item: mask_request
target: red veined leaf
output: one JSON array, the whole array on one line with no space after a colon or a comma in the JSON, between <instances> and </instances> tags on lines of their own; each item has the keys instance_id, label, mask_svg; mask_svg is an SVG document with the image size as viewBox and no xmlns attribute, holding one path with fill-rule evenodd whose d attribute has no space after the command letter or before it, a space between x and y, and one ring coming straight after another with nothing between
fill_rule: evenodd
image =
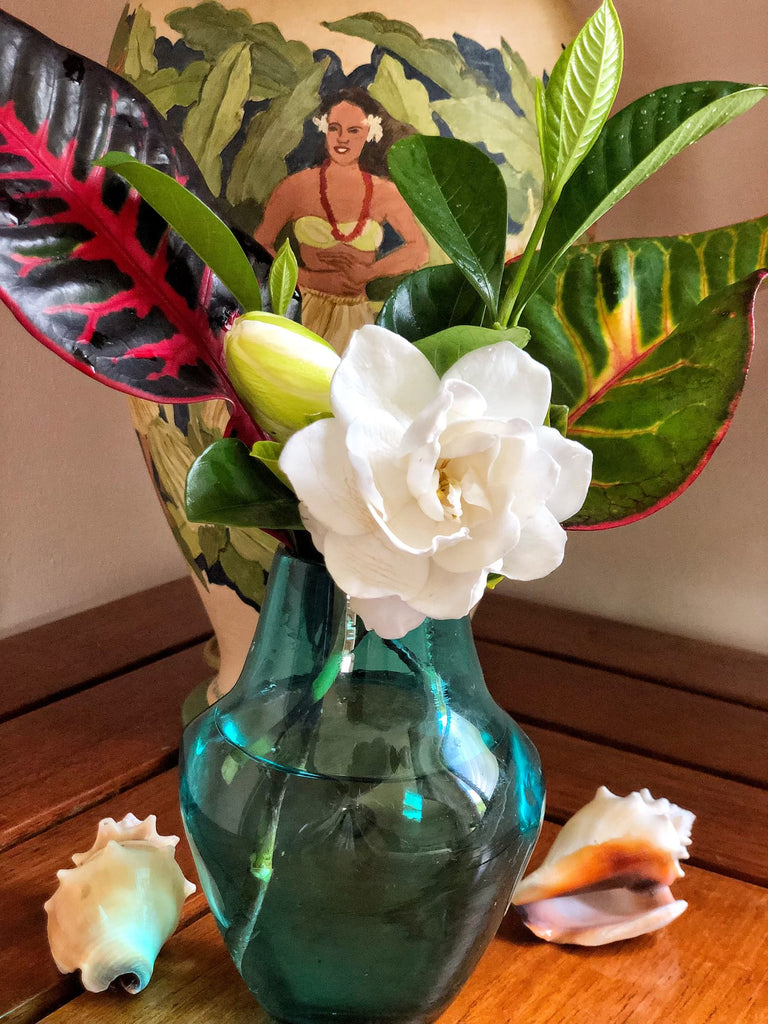
<instances>
[{"instance_id":1,"label":"red veined leaf","mask_svg":"<svg viewBox=\"0 0 768 1024\"><path fill-rule=\"evenodd\" d=\"M553 402L569 406L569 436L590 448L594 455L593 480L585 506L568 524L572 528L593 529L621 525L643 517L668 504L697 477L728 428L744 384L752 348L754 297L768 259L768 217L714 231L680 237L616 241L573 247L526 308L520 322L532 332L527 351L550 368L553 380Z\"/></svg>"},{"instance_id":2,"label":"red veined leaf","mask_svg":"<svg viewBox=\"0 0 768 1024\"><path fill-rule=\"evenodd\" d=\"M61 46L0 10L0 296L32 334L76 368L117 389L146 399L177 403L224 397L233 409L231 429L249 443L263 435L244 412L223 370L222 335L231 317L240 311L232 295L169 226L113 173L92 163L111 149L124 152L173 176L212 208L217 204L179 138L146 98L115 74ZM256 244L240 238L261 282L266 284L269 256Z\"/></svg>"}]
</instances>

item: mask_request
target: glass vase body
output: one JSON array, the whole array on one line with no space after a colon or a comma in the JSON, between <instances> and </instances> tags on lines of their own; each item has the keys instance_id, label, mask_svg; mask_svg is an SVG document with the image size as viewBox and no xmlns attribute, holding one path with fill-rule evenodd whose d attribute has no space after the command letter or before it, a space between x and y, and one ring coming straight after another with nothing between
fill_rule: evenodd
<instances>
[{"instance_id":1,"label":"glass vase body","mask_svg":"<svg viewBox=\"0 0 768 1024\"><path fill-rule=\"evenodd\" d=\"M539 758L527 737L488 695L467 621L427 621L401 640L384 641L354 617L322 565L278 553L254 641L236 687L186 728L182 747L181 808L201 882L231 956L250 989L274 1019L295 1024L418 1023L433 1020L461 988L498 927L540 830L544 793Z\"/></svg>"}]
</instances>

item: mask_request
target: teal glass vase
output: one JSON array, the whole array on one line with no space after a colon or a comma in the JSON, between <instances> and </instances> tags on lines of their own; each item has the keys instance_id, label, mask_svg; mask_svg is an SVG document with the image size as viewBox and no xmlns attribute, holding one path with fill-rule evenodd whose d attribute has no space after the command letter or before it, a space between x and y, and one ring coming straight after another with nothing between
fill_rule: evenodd
<instances>
[{"instance_id":1,"label":"teal glass vase","mask_svg":"<svg viewBox=\"0 0 768 1024\"><path fill-rule=\"evenodd\" d=\"M539 833L545 792L539 759L528 738L488 695L467 620L426 622L400 640L384 640L357 620L322 565L280 552L276 557L255 638L236 687L186 728L182 748L181 809L203 888L231 956L250 989L273 1020L297 1024L419 1024L433 1020L458 992L496 931Z\"/></svg>"}]
</instances>

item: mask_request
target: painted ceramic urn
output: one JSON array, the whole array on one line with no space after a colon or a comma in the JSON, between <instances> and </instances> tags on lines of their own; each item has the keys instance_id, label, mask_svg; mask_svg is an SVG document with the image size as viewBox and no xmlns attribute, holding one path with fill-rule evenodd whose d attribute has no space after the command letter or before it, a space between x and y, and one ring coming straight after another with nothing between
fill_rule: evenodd
<instances>
[{"instance_id":1,"label":"painted ceramic urn","mask_svg":"<svg viewBox=\"0 0 768 1024\"><path fill-rule=\"evenodd\" d=\"M373 12L353 0L324 0L320 2L245 0L227 5L211 1L181 6L177 0L135 0L128 4L115 36L109 63L150 98L178 131L233 223L273 253L288 238L299 259L303 322L342 351L355 328L374 321L381 304L405 273L448 260L416 221L387 174L387 151L396 140L412 133L450 136L481 146L498 163L509 191L508 257L521 252L541 201L541 170L534 110L535 80L545 76L575 31L566 0L488 0L483 6L382 0ZM194 458L226 429L228 414L223 404L159 405L131 399L133 419L169 523L195 577L217 634L220 664L207 696L210 702L233 685L248 650L275 546L261 531L190 524L183 508L184 478Z\"/></svg>"}]
</instances>

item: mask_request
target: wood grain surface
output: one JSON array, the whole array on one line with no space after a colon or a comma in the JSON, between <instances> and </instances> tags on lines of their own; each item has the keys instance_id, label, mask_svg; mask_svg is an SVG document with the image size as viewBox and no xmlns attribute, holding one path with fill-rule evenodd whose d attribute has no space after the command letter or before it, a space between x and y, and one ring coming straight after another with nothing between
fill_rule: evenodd
<instances>
[{"instance_id":1,"label":"wood grain surface","mask_svg":"<svg viewBox=\"0 0 768 1024\"><path fill-rule=\"evenodd\" d=\"M0 690L0 721L52 698L134 668L155 657L196 644L211 635L211 627L191 579L186 577L113 602L98 609L77 614L2 640L3 684Z\"/></svg>"},{"instance_id":2,"label":"wood grain surface","mask_svg":"<svg viewBox=\"0 0 768 1024\"><path fill-rule=\"evenodd\" d=\"M202 657L202 644L21 716L0 725L0 850L14 844L175 764L181 728L179 708L188 691L211 674Z\"/></svg>"}]
</instances>

